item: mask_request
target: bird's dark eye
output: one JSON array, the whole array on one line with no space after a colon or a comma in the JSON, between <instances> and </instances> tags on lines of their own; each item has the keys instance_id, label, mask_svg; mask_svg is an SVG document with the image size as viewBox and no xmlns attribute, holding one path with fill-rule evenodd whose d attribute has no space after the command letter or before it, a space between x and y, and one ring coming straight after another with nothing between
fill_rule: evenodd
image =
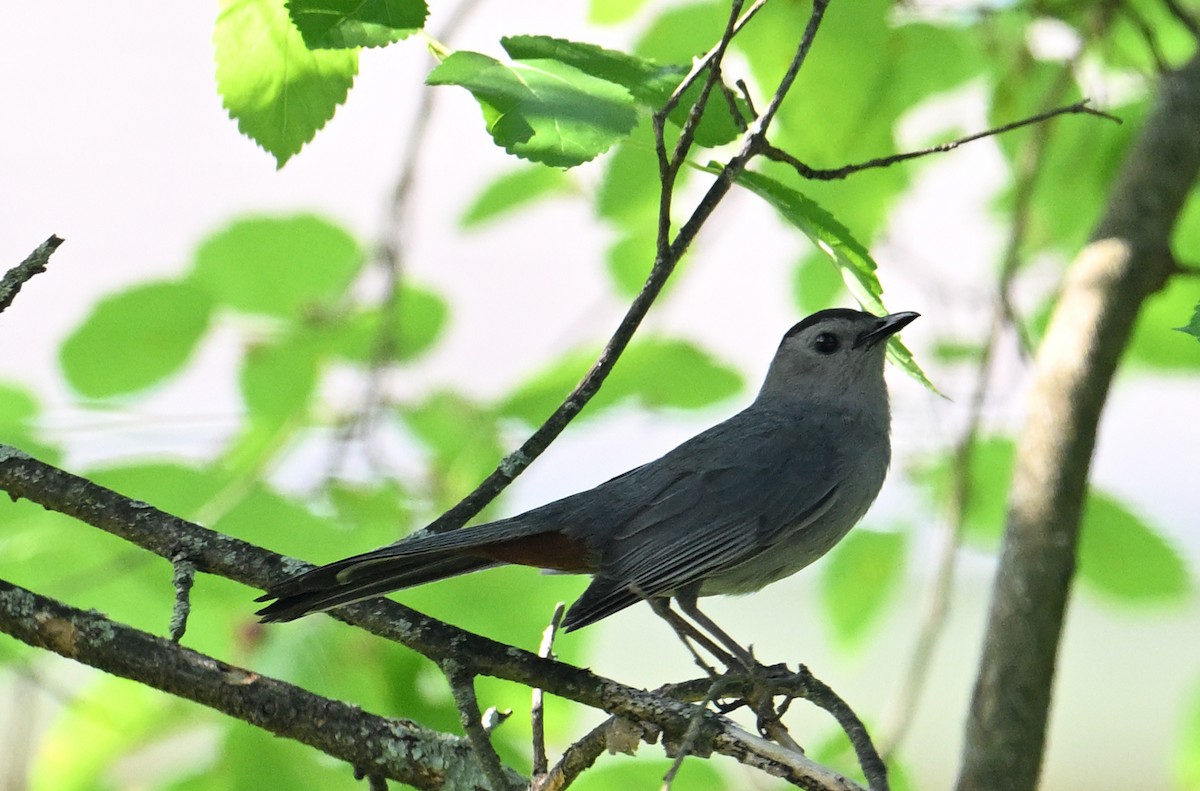
<instances>
[{"instance_id":1,"label":"bird's dark eye","mask_svg":"<svg viewBox=\"0 0 1200 791\"><path fill-rule=\"evenodd\" d=\"M814 339L814 347L816 351L824 355L832 354L838 350L840 346L840 340L836 335L829 333L821 333Z\"/></svg>"}]
</instances>

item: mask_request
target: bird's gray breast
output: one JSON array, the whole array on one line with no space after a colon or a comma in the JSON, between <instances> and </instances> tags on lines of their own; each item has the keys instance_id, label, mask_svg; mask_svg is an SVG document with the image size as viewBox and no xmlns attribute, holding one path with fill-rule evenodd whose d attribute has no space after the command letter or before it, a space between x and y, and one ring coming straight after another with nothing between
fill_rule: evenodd
<instances>
[{"instance_id":1,"label":"bird's gray breast","mask_svg":"<svg viewBox=\"0 0 1200 791\"><path fill-rule=\"evenodd\" d=\"M752 484L747 495L759 498L763 507L754 524L742 529L755 529L759 537L755 552L704 580L701 595L750 593L793 574L827 553L862 519L882 487L891 457L887 420L880 421L873 415L835 413L818 420L807 414L790 425L781 439L792 451L779 461L777 470L761 474L757 491ZM762 490L768 486L781 490L774 495Z\"/></svg>"}]
</instances>

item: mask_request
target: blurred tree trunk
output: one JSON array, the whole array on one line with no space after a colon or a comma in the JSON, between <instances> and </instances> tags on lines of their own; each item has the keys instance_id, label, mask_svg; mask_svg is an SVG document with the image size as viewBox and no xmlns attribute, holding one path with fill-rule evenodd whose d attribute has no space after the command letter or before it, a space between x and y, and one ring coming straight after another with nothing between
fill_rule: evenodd
<instances>
[{"instance_id":1,"label":"blurred tree trunk","mask_svg":"<svg viewBox=\"0 0 1200 791\"><path fill-rule=\"evenodd\" d=\"M1110 384L1142 304L1179 269L1170 251L1171 233L1200 168L1200 59L1199 55L1182 68L1163 75L1155 103L1122 168L1091 241L1071 264L1060 297L1037 355L1035 381L1018 445L1003 545L982 656L966 729L963 761L957 787L961 791L1036 788L1041 766L1056 656L1074 569L1080 520L1098 424Z\"/></svg>"}]
</instances>

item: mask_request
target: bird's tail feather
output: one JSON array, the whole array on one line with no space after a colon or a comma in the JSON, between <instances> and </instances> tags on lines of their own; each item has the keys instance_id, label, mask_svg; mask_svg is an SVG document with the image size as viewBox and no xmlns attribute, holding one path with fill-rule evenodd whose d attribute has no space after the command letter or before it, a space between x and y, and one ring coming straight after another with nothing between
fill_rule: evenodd
<instances>
[{"instance_id":1,"label":"bird's tail feather","mask_svg":"<svg viewBox=\"0 0 1200 791\"><path fill-rule=\"evenodd\" d=\"M389 592L491 567L501 564L488 558L457 554L448 554L441 557L413 556L355 557L317 568L286 580L271 588L259 601L276 600L257 612L263 623L290 621L312 612L320 611L362 600L381 596Z\"/></svg>"}]
</instances>

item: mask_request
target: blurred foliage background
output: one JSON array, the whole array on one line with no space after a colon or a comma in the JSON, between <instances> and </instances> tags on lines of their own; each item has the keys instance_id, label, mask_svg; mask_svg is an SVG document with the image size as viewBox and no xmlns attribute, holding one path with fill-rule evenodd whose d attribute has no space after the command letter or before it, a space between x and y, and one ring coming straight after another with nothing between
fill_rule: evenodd
<instances>
[{"instance_id":1,"label":"blurred foliage background","mask_svg":"<svg viewBox=\"0 0 1200 791\"><path fill-rule=\"evenodd\" d=\"M213 223L173 270L91 297L58 347L57 366L81 414L138 416L144 403L178 384L239 396L236 425L200 452L180 456L122 448L118 429L102 462L75 464L70 432L55 431L46 411L60 408L14 375L0 387L0 440L136 498L237 537L318 563L374 548L427 523L481 481L504 454L548 415L593 361L611 325L582 316L585 329L489 395L450 381L433 388L397 387L396 383L440 353L461 312L460 297L420 278L421 266L403 260L407 212L427 191L452 190L457 213L432 233L479 235L507 225L537 246L546 205L566 203L602 230L606 245L566 252L615 303L635 295L653 262L658 181L648 123L639 115L628 134L571 140L591 163L569 170L528 151L474 183L445 183L417 147L396 169L397 177L422 163L421 176L401 184L374 239L321 212L253 209ZM911 491L902 519L856 531L815 569L818 611L838 652L851 657L882 633L888 610L946 605L947 588L909 601L913 582L951 573L955 556L995 553L1003 523L1013 423L973 411L977 394L1017 393L1064 264L1085 241L1154 91L1156 70L1192 56L1197 38L1163 0L931 4L834 1L814 50L774 127L772 142L816 167L835 167L972 132L952 102L980 109L974 119L994 126L1089 96L1124 124L1071 116L986 141L1002 159L1003 184L992 196L992 219L1000 231L991 259L973 264L965 295L917 270L895 274L902 293L945 306L964 321L940 320L917 351L923 367L952 400L954 428L894 469ZM73 671L5 637L0 654L7 676L0 716L19 724L32 696L50 697L53 719L35 731L10 726L0 784L12 790L350 788L348 768L305 748L119 679ZM375 711L458 733L458 717L440 672L423 658L323 618L265 630L253 621L250 591L225 580L200 576L185 644ZM163 632L173 603L169 566L116 539L23 502L0 504L0 577L153 632ZM1194 546L1182 547L1119 492L1096 486L1088 498L1078 579L1106 608L1195 609ZM297 36L278 0L224 0L214 34L218 89L240 128L284 166L353 93L356 49L319 50L314 63L329 101L308 103L289 127L255 115L252 100L268 89L248 79L278 66L258 58L244 62L246 35L261 36L278 48ZM709 419L745 400L756 382L676 322L652 325L638 337L578 425L637 409ZM404 603L492 638L533 648L556 601L573 599L582 581L506 569L406 592ZM728 11L724 3L595 2L569 36L625 41L630 55L683 69L718 38ZM758 162L760 172L811 200L879 258L898 210L920 188L928 160L830 181L800 181L785 164ZM1168 377L1194 384L1200 360L1196 339L1173 329L1191 321L1200 293L1194 281L1179 278L1147 306L1125 360L1129 377ZM843 264L782 224L772 240L791 259L783 278L764 286L789 298L795 316L850 300ZM810 12L806 4L773 2L736 41L734 59L752 94L776 81ZM1154 771L1180 788L1200 788L1200 695L1168 714L1172 759ZM480 700L516 714L495 736L504 760L527 768L528 689L483 679ZM637 758L606 758L578 782L579 789L656 788L668 763L649 747ZM488 337L474 338L472 366L483 366L539 331L535 317L514 315ZM548 704L548 736L561 749L595 721L595 714L553 699ZM747 779L714 762L688 760L675 788L740 788ZM1179 260L1200 261L1200 201L1193 196L1174 242ZM688 287L705 251L704 237L668 288L667 301ZM823 726L811 743L815 757L845 762L844 747ZM585 637L559 645L562 660L588 665L594 645ZM235 363L193 376L211 345L220 345ZM1200 688L1194 633L1158 650L1191 652L1194 686ZM902 746L894 758L897 787L906 788L912 757ZM704 142L718 159L736 130L716 131ZM31 288L16 305L32 312L46 296ZM683 195L693 196L707 175L686 172ZM441 94L455 89L411 84L392 90ZM749 237L740 241L749 260L765 242ZM358 145L394 149L405 141L368 139ZM738 322L737 316L696 316L697 323ZM494 266L523 252L496 248ZM422 48L412 36L385 51ZM727 256L721 266L762 274ZM504 497L483 515L509 512Z\"/></svg>"}]
</instances>

